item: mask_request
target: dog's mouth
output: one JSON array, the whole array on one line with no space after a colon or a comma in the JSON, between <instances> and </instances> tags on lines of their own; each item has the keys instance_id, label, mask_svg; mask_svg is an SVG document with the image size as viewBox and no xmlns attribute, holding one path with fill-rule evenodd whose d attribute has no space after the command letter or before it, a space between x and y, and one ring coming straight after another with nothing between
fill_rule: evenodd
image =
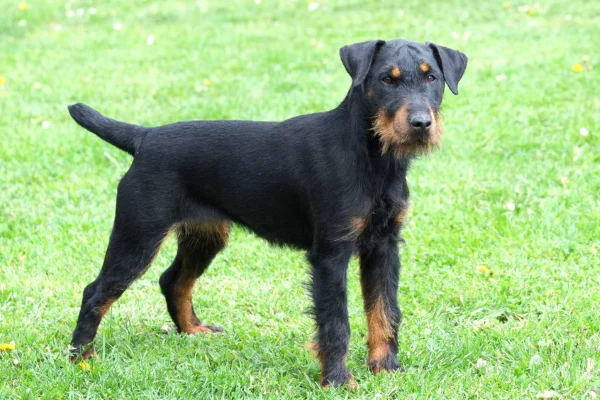
<instances>
[{"instance_id":1,"label":"dog's mouth","mask_svg":"<svg viewBox=\"0 0 600 400\"><path fill-rule=\"evenodd\" d=\"M439 114L429 109L429 124L425 127L413 126L409 119L409 114L406 107L402 107L392 114L383 110L378 113L374 121L372 130L378 138L381 144L381 153L384 154L391 152L398 158L404 157L408 155L413 155L426 154L439 148L441 140L441 119Z\"/></svg>"}]
</instances>

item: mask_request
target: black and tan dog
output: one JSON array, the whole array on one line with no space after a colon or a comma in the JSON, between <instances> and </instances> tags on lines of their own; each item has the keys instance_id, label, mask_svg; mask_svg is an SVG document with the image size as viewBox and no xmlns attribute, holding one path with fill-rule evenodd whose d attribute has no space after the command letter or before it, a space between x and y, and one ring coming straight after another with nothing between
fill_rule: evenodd
<instances>
[{"instance_id":1,"label":"black and tan dog","mask_svg":"<svg viewBox=\"0 0 600 400\"><path fill-rule=\"evenodd\" d=\"M84 289L82 304L72 343L74 358L94 356L92 343L102 318L133 281L146 271L169 232L177 232L179 249L171 266L161 275L160 284L170 314L179 331L189 334L218 332L222 329L203 324L194 312L191 298L194 284L220 250L226 246L231 223L243 225L270 242L307 250L312 270L312 293L317 330L316 350L321 363L321 384L325 386L355 383L345 364L350 335L348 318L346 278L348 263L353 254L359 255L361 281L368 327L368 366L375 372L399 369L397 335L401 317L397 302L399 271L398 240L409 198L406 176L411 161L416 155L426 153L439 146L441 130L440 108L446 83L455 95L468 58L460 52L431 43L423 44L403 40L363 42L343 47L339 54L353 82L343 102L331 111L300 116L281 122L217 121L191 121L150 128L110 120L82 103L68 108L77 123L134 157L133 163L118 185L115 222L100 275Z\"/></svg>"}]
</instances>

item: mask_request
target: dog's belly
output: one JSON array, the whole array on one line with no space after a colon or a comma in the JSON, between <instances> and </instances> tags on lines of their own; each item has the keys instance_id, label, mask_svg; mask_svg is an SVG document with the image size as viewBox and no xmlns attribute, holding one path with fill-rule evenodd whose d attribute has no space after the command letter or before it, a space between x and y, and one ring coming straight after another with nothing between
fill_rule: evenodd
<instances>
[{"instance_id":1,"label":"dog's belly","mask_svg":"<svg viewBox=\"0 0 600 400\"><path fill-rule=\"evenodd\" d=\"M235 222L246 227L257 235L275 245L284 245L307 250L311 247L312 241L312 225L297 203L290 201L276 204L272 203L268 204L254 204L248 203L244 205L225 203L225 213Z\"/></svg>"},{"instance_id":2,"label":"dog's belly","mask_svg":"<svg viewBox=\"0 0 600 400\"><path fill-rule=\"evenodd\" d=\"M226 180L215 182L198 182L193 189L193 197L196 203L201 205L204 210L211 209L218 210L219 215L247 228L259 236L276 245L285 245L307 250L311 247L313 234L311 221L303 197L289 187L282 187L278 185L268 185L263 182L259 185L255 180L251 183L240 181L234 182Z\"/></svg>"},{"instance_id":3,"label":"dog's belly","mask_svg":"<svg viewBox=\"0 0 600 400\"><path fill-rule=\"evenodd\" d=\"M311 227L307 220L297 215L290 214L289 212L279 214L279 219L277 213L272 213L267 219L237 220L233 220L245 226L260 237L276 245L283 245L306 250L310 249L312 242L312 232Z\"/></svg>"}]
</instances>

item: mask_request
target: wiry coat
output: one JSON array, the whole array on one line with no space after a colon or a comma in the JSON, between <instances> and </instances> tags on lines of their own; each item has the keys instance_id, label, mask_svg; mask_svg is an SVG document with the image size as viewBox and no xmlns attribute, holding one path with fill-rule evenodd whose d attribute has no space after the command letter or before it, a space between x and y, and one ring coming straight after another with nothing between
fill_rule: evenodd
<instances>
[{"instance_id":1,"label":"wiry coat","mask_svg":"<svg viewBox=\"0 0 600 400\"><path fill-rule=\"evenodd\" d=\"M68 108L77 123L135 157L134 162L119 184L115 223L100 276L85 289L79 319L73 337L74 355L93 356L91 344L103 315L124 290L148 268L168 232L178 231L178 253L172 265L161 275L160 283L170 313L179 330L186 333L214 332L222 329L201 323L194 311L190 296L195 282L226 243L231 222L244 226L272 243L307 250L312 269L312 292L317 329L316 350L322 364L322 385L353 384L345 363L350 334L347 311L346 274L349 258L358 252L361 265L361 280L369 331L369 366L376 372L401 368L397 360L397 333L401 318L397 302L399 263L397 242L409 199L406 176L412 157L437 146L439 138L438 114L445 80L453 92L466 66L466 57L459 52L431 44L423 45L400 40L367 42L341 48L342 62L353 79L351 90L339 106L331 111L300 116L281 122L220 121L188 121L150 128L114 121L79 103Z\"/></svg>"}]
</instances>

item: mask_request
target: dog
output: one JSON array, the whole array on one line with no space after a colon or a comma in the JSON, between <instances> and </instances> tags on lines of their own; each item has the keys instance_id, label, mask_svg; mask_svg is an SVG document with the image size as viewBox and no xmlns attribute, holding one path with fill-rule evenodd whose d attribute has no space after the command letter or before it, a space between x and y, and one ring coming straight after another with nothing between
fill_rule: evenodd
<instances>
[{"instance_id":1,"label":"dog","mask_svg":"<svg viewBox=\"0 0 600 400\"><path fill-rule=\"evenodd\" d=\"M356 385L346 363L350 334L347 305L347 268L352 255L359 256L361 285L368 328L368 367L374 372L402 370L397 358L401 314L397 301L400 264L397 244L410 200L406 176L412 160L439 147L442 128L440 110L446 84L455 95L467 65L467 57L459 51L431 43L422 44L400 39L390 41L374 40L341 47L340 58L353 83L340 105L330 111L299 116L280 122L228 121L188 121L150 128L113 120L80 103L68 107L71 116L79 125L133 156L133 163L119 183L114 224L102 268L97 278L84 289L81 307L71 344L72 360L94 356L93 341L102 318L126 289L149 268L167 234L176 232L178 240L177 256L158 280L170 314L179 332L188 334L222 332L221 328L202 323L192 305L193 285L227 243L231 224L243 225L271 243L306 250L311 267L311 290L317 331L314 346L321 365L321 386Z\"/></svg>"}]
</instances>

